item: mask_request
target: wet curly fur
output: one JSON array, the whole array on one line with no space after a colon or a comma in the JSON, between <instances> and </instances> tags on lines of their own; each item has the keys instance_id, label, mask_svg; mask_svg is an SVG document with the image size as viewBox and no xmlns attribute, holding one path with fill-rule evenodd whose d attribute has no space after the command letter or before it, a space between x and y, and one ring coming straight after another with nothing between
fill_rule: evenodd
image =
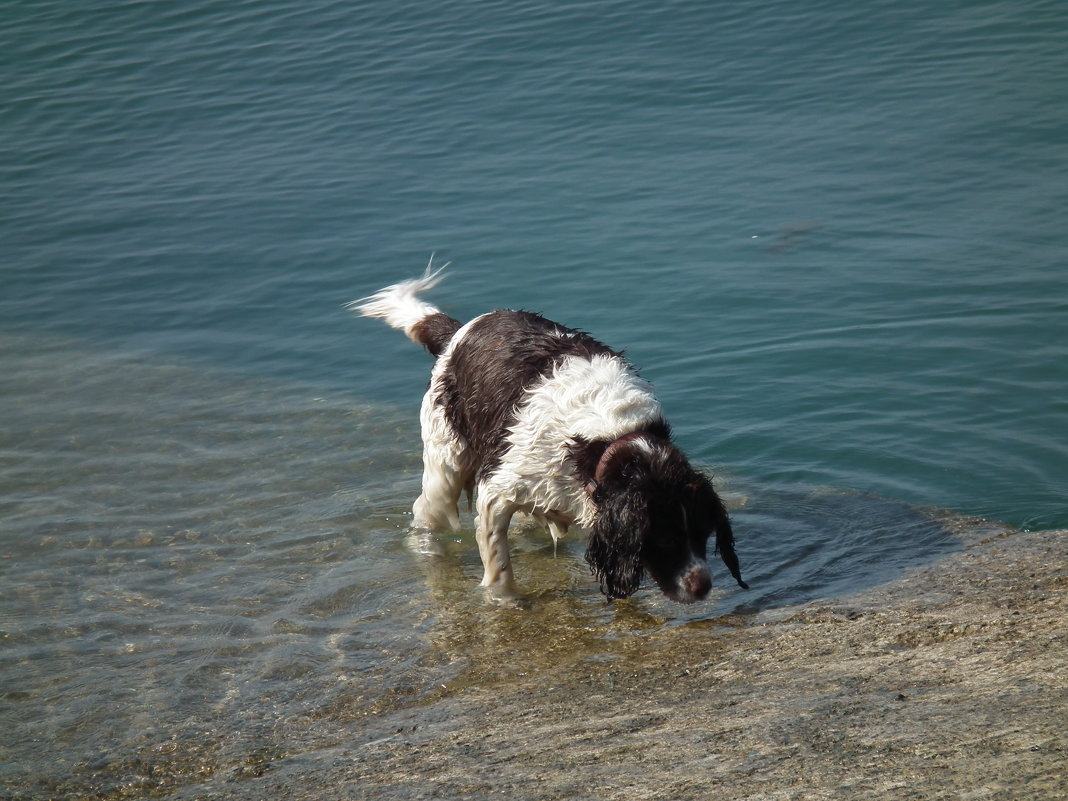
<instances>
[{"instance_id":1,"label":"wet curly fur","mask_svg":"<svg viewBox=\"0 0 1068 801\"><path fill-rule=\"evenodd\" d=\"M484 568L483 584L498 599L517 596L506 534L513 513L524 512L547 525L555 541L573 524L589 531L586 559L609 600L633 595L647 573L668 597L687 604L704 598L712 587L706 554L708 537L715 535L715 550L743 589L729 517L709 478L693 468L671 440L671 433L652 390L622 355L587 335L528 312L505 310L490 312L463 324L418 297L439 282L442 273L428 271L422 278L396 284L349 306L365 316L381 318L437 357L421 410L424 471L422 493L413 506L413 525L433 529L459 526L458 500L465 490L476 496L476 535Z\"/></svg>"}]
</instances>

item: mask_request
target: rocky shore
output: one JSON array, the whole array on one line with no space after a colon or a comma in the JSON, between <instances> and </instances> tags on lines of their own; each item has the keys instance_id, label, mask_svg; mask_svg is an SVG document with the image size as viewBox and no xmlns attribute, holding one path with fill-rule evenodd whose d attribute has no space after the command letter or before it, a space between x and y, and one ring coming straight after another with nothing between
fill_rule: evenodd
<instances>
[{"instance_id":1,"label":"rocky shore","mask_svg":"<svg viewBox=\"0 0 1068 801\"><path fill-rule=\"evenodd\" d=\"M1020 533L991 527L991 536L864 593L745 617L655 628L642 635L621 636L595 660L586 649L568 650L565 631L556 642L527 642L525 651L507 648L451 685L432 683L418 695L336 713L316 722L279 719L278 746L234 764L151 772L158 787L148 795L173 801L279 799L413 801L417 799L612 800L824 799L1050 801L1068 796L1068 531ZM4 797L146 798L144 778L103 791Z\"/></svg>"},{"instance_id":2,"label":"rocky shore","mask_svg":"<svg viewBox=\"0 0 1068 801\"><path fill-rule=\"evenodd\" d=\"M528 675L442 693L440 700L413 708L380 711L358 723L347 745L278 761L259 778L212 788L222 796L392 800L437 798L579 799L1061 799L1068 798L1068 640L1068 531L1026 533L1004 532L862 595L780 611L731 627L730 621L671 629L643 639L626 658L604 663L561 664L551 675Z\"/></svg>"}]
</instances>

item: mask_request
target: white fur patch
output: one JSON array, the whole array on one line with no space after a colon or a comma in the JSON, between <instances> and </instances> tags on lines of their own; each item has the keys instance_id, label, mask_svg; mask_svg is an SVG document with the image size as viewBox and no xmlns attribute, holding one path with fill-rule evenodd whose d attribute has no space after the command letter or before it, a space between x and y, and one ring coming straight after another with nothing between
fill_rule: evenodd
<instances>
[{"instance_id":1,"label":"white fur patch","mask_svg":"<svg viewBox=\"0 0 1068 801\"><path fill-rule=\"evenodd\" d=\"M480 489L507 500L518 509L543 513L556 513L585 527L593 525L595 510L575 473L569 450L576 437L592 440L613 440L624 434L661 419L662 412L649 384L618 356L600 355L590 359L569 356L559 364L552 374L531 387L507 438L509 446L498 467Z\"/></svg>"}]
</instances>

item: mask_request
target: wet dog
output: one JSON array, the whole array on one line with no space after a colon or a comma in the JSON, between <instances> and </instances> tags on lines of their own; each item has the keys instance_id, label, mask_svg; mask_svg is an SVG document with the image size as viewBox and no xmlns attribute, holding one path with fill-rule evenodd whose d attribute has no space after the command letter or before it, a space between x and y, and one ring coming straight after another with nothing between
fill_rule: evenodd
<instances>
[{"instance_id":1,"label":"wet dog","mask_svg":"<svg viewBox=\"0 0 1068 801\"><path fill-rule=\"evenodd\" d=\"M362 315L382 319L437 357L421 409L424 469L421 495L413 506L413 526L430 529L459 528L458 502L463 492L474 493L477 516L476 536L484 569L482 584L498 599L517 597L506 534L514 513L523 511L547 526L555 541L573 524L589 531L586 559L609 600L634 594L646 572L669 598L687 604L703 599L711 588L706 542L714 533L716 550L740 587L748 588L741 576L728 514L707 476L692 467L674 442L652 388L623 356L586 334L525 311L497 310L462 324L419 297L443 277L429 268L423 277L398 283L348 306Z\"/></svg>"}]
</instances>

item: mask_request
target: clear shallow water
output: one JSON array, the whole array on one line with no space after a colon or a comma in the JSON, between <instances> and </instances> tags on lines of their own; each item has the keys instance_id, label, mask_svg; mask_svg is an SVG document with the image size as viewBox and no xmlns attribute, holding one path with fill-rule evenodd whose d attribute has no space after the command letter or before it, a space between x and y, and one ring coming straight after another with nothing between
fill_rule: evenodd
<instances>
[{"instance_id":1,"label":"clear shallow water","mask_svg":"<svg viewBox=\"0 0 1068 801\"><path fill-rule=\"evenodd\" d=\"M1060 4L904 4L846 12L834 4L748 3L729 11L700 4L387 4L188 3L175 7L25 2L6 13L0 35L6 111L0 126L0 577L1 775L28 797L87 787L118 797L155 766L174 786L338 739L363 715L492 678L486 655L504 646L538 670L558 659L619 660L643 634L865 588L961 544L927 508L942 507L1033 528L1066 526L1068 241L1068 14ZM470 534L443 540L447 558L427 561L405 546L405 516L418 487L417 406L430 363L396 332L344 313L342 303L419 271L432 250L456 265L433 299L461 319L500 305L538 310L625 349L657 387L683 448L715 473L732 505L750 594L728 588L700 608L678 608L647 592L632 604L603 605L572 538L555 558L543 534L517 537L517 569L534 601L526 611L487 609L476 591L478 556Z\"/></svg>"},{"instance_id":2,"label":"clear shallow water","mask_svg":"<svg viewBox=\"0 0 1068 801\"><path fill-rule=\"evenodd\" d=\"M3 442L5 535L0 560L4 596L0 644L3 777L16 798L100 793L104 798L174 790L222 773L239 776L275 759L340 744L359 732L361 719L403 706L437 701L468 688L580 660L595 665L631 664L643 639L669 628L723 619L741 622L758 612L878 584L963 543L940 516L883 498L801 486L758 486L727 476L720 479L741 535L745 573L755 589L742 593L719 565L710 602L682 608L648 588L632 601L607 605L585 567L581 538L568 537L555 554L548 535L540 529L515 533L516 572L528 598L521 610L492 606L475 587L482 573L471 529L439 538L443 555L432 558L409 547L406 510L418 487L417 429L410 418L343 393L324 398L316 385L278 382L185 364L146 361L143 354L89 352L63 339L8 338L3 402L8 427ZM703 626L693 633L695 649L715 648L716 631Z\"/></svg>"}]
</instances>

